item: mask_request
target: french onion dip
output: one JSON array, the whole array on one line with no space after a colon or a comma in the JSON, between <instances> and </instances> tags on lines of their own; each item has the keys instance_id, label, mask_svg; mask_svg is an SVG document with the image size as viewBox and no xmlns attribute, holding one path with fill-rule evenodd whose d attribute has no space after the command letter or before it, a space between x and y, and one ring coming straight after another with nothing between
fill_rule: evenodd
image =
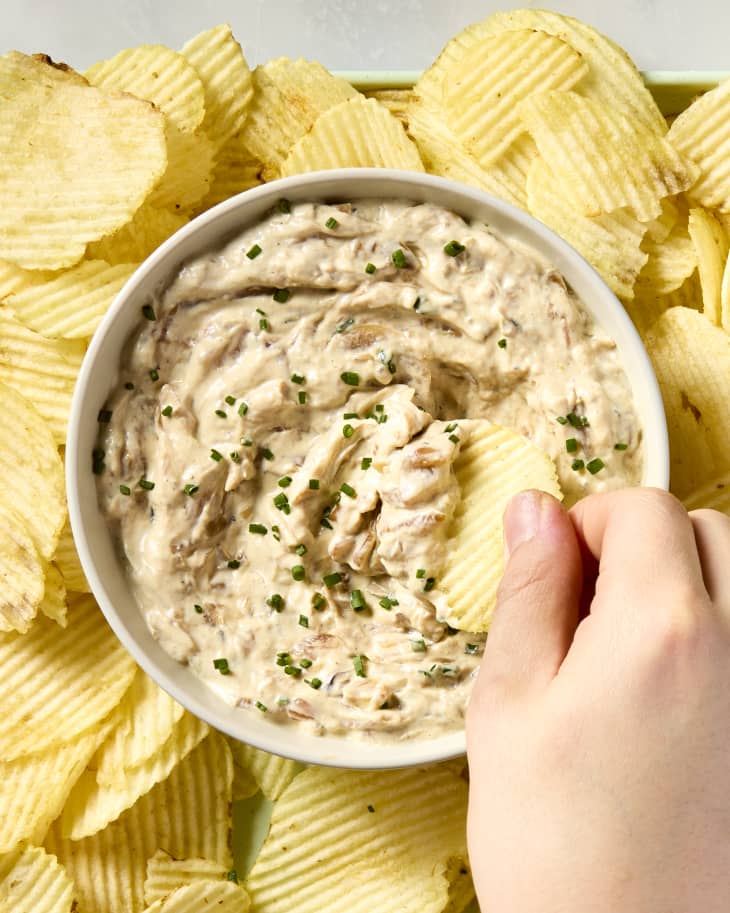
<instances>
[{"instance_id":1,"label":"french onion dip","mask_svg":"<svg viewBox=\"0 0 730 913\"><path fill-rule=\"evenodd\" d=\"M456 631L439 620L445 604L438 577L448 550L447 528L461 497L452 466L474 420L487 419L528 436L554 459L567 504L587 493L638 483L642 473L642 431L615 344L592 320L559 273L531 250L438 206L397 200L365 200L336 205L281 202L268 216L216 251L191 261L143 308L119 368L119 382L102 411L94 462L100 503L116 539L137 603L160 646L231 703L319 734L359 733L362 738L423 739L460 728L485 637Z\"/></svg>"}]
</instances>

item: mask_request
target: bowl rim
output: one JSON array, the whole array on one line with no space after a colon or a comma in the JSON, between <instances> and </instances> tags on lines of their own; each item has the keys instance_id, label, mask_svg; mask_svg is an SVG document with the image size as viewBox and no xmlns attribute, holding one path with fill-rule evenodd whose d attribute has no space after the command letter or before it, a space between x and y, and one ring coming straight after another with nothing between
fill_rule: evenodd
<instances>
[{"instance_id":1,"label":"bowl rim","mask_svg":"<svg viewBox=\"0 0 730 913\"><path fill-rule=\"evenodd\" d=\"M577 275L606 309L622 335L622 359L636 403L637 387L631 380L632 372L642 377L641 397L649 404L645 414L638 410L644 424L645 470L643 483L668 488L669 452L667 428L660 391L646 350L626 311L595 270L558 235L523 210L476 188L433 175L396 169L350 168L306 173L261 184L216 205L182 227L140 264L118 293L93 336L81 366L72 401L66 445L66 484L70 522L80 561L93 594L115 634L142 669L185 708L219 730L263 750L306 763L355 769L386 769L427 764L463 755L467 749L464 727L432 739L369 742L346 736L315 736L232 709L185 666L170 658L147 631L148 644L141 644L125 619L125 609L112 597L98 567L99 549L109 549L112 537L107 533L107 544L92 541L89 528L94 517L102 523L88 451L81 446L81 437L96 440L98 408L118 380L120 351L138 317L123 334L117 325L188 260L212 249L220 249L227 239L262 217L250 213L258 208L262 214L282 196L293 200L379 198L422 199L445 196L459 198L460 204L449 207L458 213L481 209L501 233L528 244L555 264L573 286ZM115 327L122 341L113 348L117 356L111 371L100 365ZM603 323L590 302L581 299L599 325ZM351 191L357 184L372 185L371 192ZM652 425L652 441L647 441L648 418ZM143 615L127 593L138 618ZM117 574L123 578L121 563L116 559ZM106 372L106 387L98 378ZM224 227L230 220L236 228ZM649 467L649 442L652 459Z\"/></svg>"}]
</instances>

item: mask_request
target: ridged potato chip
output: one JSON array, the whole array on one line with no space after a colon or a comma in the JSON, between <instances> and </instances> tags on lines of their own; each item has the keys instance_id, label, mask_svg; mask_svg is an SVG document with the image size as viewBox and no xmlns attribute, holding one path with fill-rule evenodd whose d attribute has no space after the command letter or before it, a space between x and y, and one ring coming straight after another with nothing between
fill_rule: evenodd
<instances>
[{"instance_id":1,"label":"ridged potato chip","mask_svg":"<svg viewBox=\"0 0 730 913\"><path fill-rule=\"evenodd\" d=\"M39 606L40 611L48 618L54 621L64 629L67 625L67 613L66 590L63 576L54 563L50 563L45 566L45 576L43 596Z\"/></svg>"},{"instance_id":2,"label":"ridged potato chip","mask_svg":"<svg viewBox=\"0 0 730 913\"><path fill-rule=\"evenodd\" d=\"M576 212L571 200L558 189L553 174L545 162L538 158L532 163L527 181L527 202L530 213L547 225L574 247L596 270L614 293L626 300L633 299L635 281L647 262L648 254L641 246L647 227L626 209L592 218Z\"/></svg>"},{"instance_id":3,"label":"ridged potato chip","mask_svg":"<svg viewBox=\"0 0 730 913\"><path fill-rule=\"evenodd\" d=\"M103 260L85 260L46 283L33 285L7 298L5 303L23 324L47 337L86 338L92 335L112 301L136 267L135 263L122 264L111 266Z\"/></svg>"},{"instance_id":4,"label":"ridged potato chip","mask_svg":"<svg viewBox=\"0 0 730 913\"><path fill-rule=\"evenodd\" d=\"M698 98L673 121L667 137L677 149L699 167L699 175L688 191L688 196L706 208L716 208L730 213L730 78Z\"/></svg>"},{"instance_id":5,"label":"ridged potato chip","mask_svg":"<svg viewBox=\"0 0 730 913\"><path fill-rule=\"evenodd\" d=\"M55 71L51 64L42 64L14 51L0 58L0 94L4 99L0 114L0 257L28 269L57 269L72 266L83 257L86 245L128 222L167 167L163 115L146 102L127 95L112 96L96 88L50 77L45 81L39 70Z\"/></svg>"},{"instance_id":6,"label":"ridged potato chip","mask_svg":"<svg viewBox=\"0 0 730 913\"><path fill-rule=\"evenodd\" d=\"M67 518L62 530L53 558L53 562L61 572L67 590L82 593L89 593L90 589L79 560L69 523Z\"/></svg>"},{"instance_id":7,"label":"ridged potato chip","mask_svg":"<svg viewBox=\"0 0 730 913\"><path fill-rule=\"evenodd\" d=\"M0 301L38 281L42 281L46 277L52 277L55 273L46 271L33 271L25 270L7 261L0 259Z\"/></svg>"},{"instance_id":8,"label":"ridged potato chip","mask_svg":"<svg viewBox=\"0 0 730 913\"><path fill-rule=\"evenodd\" d=\"M205 117L202 128L216 146L221 146L242 127L253 96L252 76L240 46L227 24L221 24L199 34L188 41L180 52L193 66L202 80L205 92Z\"/></svg>"},{"instance_id":9,"label":"ridged potato chip","mask_svg":"<svg viewBox=\"0 0 730 913\"><path fill-rule=\"evenodd\" d=\"M689 234L696 250L698 269L702 292L703 311L706 317L716 326L720 326L722 322L722 290L723 278L730 248L730 239L722 224L709 212L700 208L692 208L689 213Z\"/></svg>"},{"instance_id":10,"label":"ridged potato chip","mask_svg":"<svg viewBox=\"0 0 730 913\"><path fill-rule=\"evenodd\" d=\"M393 898L398 898L398 913L435 913L442 910L448 900L447 862L454 858L466 859L465 822L467 790L465 781L440 764L425 768L371 772L310 768L295 778L274 806L269 833L245 884L254 909L275 913L289 911L293 897L299 913L341 913L344 903L349 913L364 913L393 909Z\"/></svg>"},{"instance_id":11,"label":"ridged potato chip","mask_svg":"<svg viewBox=\"0 0 730 913\"><path fill-rule=\"evenodd\" d=\"M375 100L356 96L329 109L316 120L309 132L295 143L281 166L280 173L282 177L311 171L348 167L384 167L420 171L424 170L417 148L407 135L402 124Z\"/></svg>"},{"instance_id":12,"label":"ridged potato chip","mask_svg":"<svg viewBox=\"0 0 730 913\"><path fill-rule=\"evenodd\" d=\"M443 88L443 108L447 122L462 145L485 168L496 161L526 128L517 112L517 103L536 91L569 90L588 73L588 66L582 56L564 41L537 30L519 30L499 33L473 45L449 68L444 67Z\"/></svg>"},{"instance_id":13,"label":"ridged potato chip","mask_svg":"<svg viewBox=\"0 0 730 913\"><path fill-rule=\"evenodd\" d=\"M146 913L198 913L202 910L213 909L218 913L246 913L250 908L250 899L242 887L232 882L207 880L193 883L176 889L168 896L157 901L147 908Z\"/></svg>"},{"instance_id":14,"label":"ridged potato chip","mask_svg":"<svg viewBox=\"0 0 730 913\"><path fill-rule=\"evenodd\" d=\"M87 343L82 340L63 340L49 339L21 324L7 307L0 307L0 382L12 388L32 402L37 411L48 424L58 445L65 444L67 423L73 391ZM51 557L41 550L42 557Z\"/></svg>"},{"instance_id":15,"label":"ridged potato chip","mask_svg":"<svg viewBox=\"0 0 730 913\"><path fill-rule=\"evenodd\" d=\"M276 801L291 782L305 767L298 762L272 754L231 738L229 742L233 755L234 764L241 767L250 774L263 794L269 799Z\"/></svg>"},{"instance_id":16,"label":"ridged potato chip","mask_svg":"<svg viewBox=\"0 0 730 913\"><path fill-rule=\"evenodd\" d=\"M658 295L650 285L640 284L636 286L634 301L624 301L625 307L642 338L665 311L673 307L686 307L701 311L702 305L702 294L697 269L685 281L679 288L666 295Z\"/></svg>"},{"instance_id":17,"label":"ridged potato chip","mask_svg":"<svg viewBox=\"0 0 730 913\"><path fill-rule=\"evenodd\" d=\"M57 856L75 882L80 910L110 913L140 913L145 908L144 887L147 860L161 847L176 858L202 857L219 863L229 869L232 861L230 852L231 822L230 816L232 765L230 750L222 736L213 732L172 771L171 775L142 797L116 821L93 836L77 841L61 838L58 823L51 830L45 842L46 849Z\"/></svg>"},{"instance_id":18,"label":"ridged potato chip","mask_svg":"<svg viewBox=\"0 0 730 913\"><path fill-rule=\"evenodd\" d=\"M138 669L120 707L121 717L119 724L99 750L95 759L96 779L101 786L123 789L127 783L130 771L158 756L185 713L184 708L165 692L142 669Z\"/></svg>"},{"instance_id":19,"label":"ridged potato chip","mask_svg":"<svg viewBox=\"0 0 730 913\"><path fill-rule=\"evenodd\" d=\"M262 163L252 155L245 145L244 131L230 138L217 153L210 189L198 208L203 211L252 187L261 183Z\"/></svg>"},{"instance_id":20,"label":"ridged potato chip","mask_svg":"<svg viewBox=\"0 0 730 913\"><path fill-rule=\"evenodd\" d=\"M638 286L647 287L660 296L667 295L681 287L697 268L698 260L696 248L685 224L677 223L665 238L659 241L646 237L642 246L648 255L648 259L638 278Z\"/></svg>"},{"instance_id":21,"label":"ridged potato chip","mask_svg":"<svg viewBox=\"0 0 730 913\"><path fill-rule=\"evenodd\" d=\"M9 852L24 842L40 843L44 841L51 823L58 817L72 788L112 723L110 718L101 724L91 727L70 741L39 752L24 755L11 760L0 760L0 853Z\"/></svg>"},{"instance_id":22,"label":"ridged potato chip","mask_svg":"<svg viewBox=\"0 0 730 913\"><path fill-rule=\"evenodd\" d=\"M19 514L8 503L0 503L0 632L12 632L25 633L31 626L43 598L45 584L44 567L33 540Z\"/></svg>"},{"instance_id":23,"label":"ridged potato chip","mask_svg":"<svg viewBox=\"0 0 730 913\"><path fill-rule=\"evenodd\" d=\"M652 220L661 214L661 199L684 190L691 184L696 174L696 168L688 162L662 137L631 119L624 113L572 92L549 91L534 94L518 104L518 112L551 170L561 191L573 202L576 209L586 215L595 216L629 206L640 221Z\"/></svg>"},{"instance_id":24,"label":"ridged potato chip","mask_svg":"<svg viewBox=\"0 0 730 913\"><path fill-rule=\"evenodd\" d=\"M661 200L661 214L655 219L651 220L647 223L646 240L649 241L660 243L666 239L679 220L680 213L680 209L674 198L666 197Z\"/></svg>"},{"instance_id":25,"label":"ridged potato chip","mask_svg":"<svg viewBox=\"0 0 730 913\"><path fill-rule=\"evenodd\" d=\"M727 444L730 439L730 414L728 410L728 378L730 374L730 336L721 329L712 325L702 313L686 308L674 307L664 313L645 336L645 344L652 360L663 398L670 439L671 469L671 491L680 498L685 498L704 485L708 480L719 477L730 468L730 453Z\"/></svg>"},{"instance_id":26,"label":"ridged potato chip","mask_svg":"<svg viewBox=\"0 0 730 913\"><path fill-rule=\"evenodd\" d=\"M156 754L136 767L127 769L125 781L119 786L104 786L97 783L96 770L87 770L81 775L67 799L60 820L61 837L79 840L93 835L115 820L158 783L164 780L171 772L210 732L207 724L186 712L175 726L169 737L159 748Z\"/></svg>"},{"instance_id":27,"label":"ridged potato chip","mask_svg":"<svg viewBox=\"0 0 730 913\"><path fill-rule=\"evenodd\" d=\"M446 873L449 883L449 892L447 905L443 909L442 913L465 913L475 899L475 890L468 862L462 859L449 860Z\"/></svg>"},{"instance_id":28,"label":"ridged potato chip","mask_svg":"<svg viewBox=\"0 0 730 913\"><path fill-rule=\"evenodd\" d=\"M0 634L0 690L3 694L3 712L0 718L0 758L10 761L30 752L40 752L70 741L105 718L119 702L131 683L135 667L134 662L110 629L92 597L79 595L69 599L67 628L61 629L51 620L39 616L27 634Z\"/></svg>"},{"instance_id":29,"label":"ridged potato chip","mask_svg":"<svg viewBox=\"0 0 730 913\"><path fill-rule=\"evenodd\" d=\"M111 58L96 63L84 72L85 78L93 85L110 92L125 92L154 103L179 130L193 133L202 123L206 112L204 87L196 69L184 56L162 45L149 44L123 50Z\"/></svg>"},{"instance_id":30,"label":"ridged potato chip","mask_svg":"<svg viewBox=\"0 0 730 913\"><path fill-rule=\"evenodd\" d=\"M148 199L150 205L159 208L167 207L178 213L192 208L206 196L210 188L214 164L215 148L213 142L203 133L188 134L181 131L168 121L165 126L168 160L168 166L161 180Z\"/></svg>"},{"instance_id":31,"label":"ridged potato chip","mask_svg":"<svg viewBox=\"0 0 730 913\"><path fill-rule=\"evenodd\" d=\"M112 265L138 263L144 260L166 240L189 220L185 215L156 207L146 202L137 211L130 222L112 234L88 245L86 257L90 260L103 260Z\"/></svg>"},{"instance_id":32,"label":"ridged potato chip","mask_svg":"<svg viewBox=\"0 0 730 913\"><path fill-rule=\"evenodd\" d=\"M374 98L394 116L398 118L407 129L408 125L408 110L413 98L413 93L412 89L380 89L364 90L362 94L368 98Z\"/></svg>"},{"instance_id":33,"label":"ridged potato chip","mask_svg":"<svg viewBox=\"0 0 730 913\"><path fill-rule=\"evenodd\" d=\"M720 314L721 320L721 324L726 331L730 334L730 254L726 261L721 286Z\"/></svg>"},{"instance_id":34,"label":"ridged potato chip","mask_svg":"<svg viewBox=\"0 0 730 913\"><path fill-rule=\"evenodd\" d=\"M49 561L54 554L66 514L63 464L59 455L50 429L33 404L11 387L0 382L0 411L2 418L0 425L0 503L12 506L27 530L41 558ZM4 356L4 332L0 321L0 361Z\"/></svg>"},{"instance_id":35,"label":"ridged potato chip","mask_svg":"<svg viewBox=\"0 0 730 913\"><path fill-rule=\"evenodd\" d=\"M330 108L357 95L356 90L344 80L332 75L321 64L299 59L278 58L254 69L253 75L254 95L250 106L245 129L245 141L252 154L263 163L263 177L268 180L279 176L281 166L294 144L310 130L318 117Z\"/></svg>"},{"instance_id":36,"label":"ridged potato chip","mask_svg":"<svg viewBox=\"0 0 730 913\"><path fill-rule=\"evenodd\" d=\"M21 849L0 858L0 909L15 913L71 913L74 900L74 887L66 872L54 856L48 854L40 847L26 846Z\"/></svg>"},{"instance_id":37,"label":"ridged potato chip","mask_svg":"<svg viewBox=\"0 0 730 913\"><path fill-rule=\"evenodd\" d=\"M512 496L525 489L541 489L562 500L555 467L550 457L521 435L485 421L477 421L469 431L453 467L462 493L449 531L450 545L447 561L440 575L438 586L445 599L437 605L439 617L453 627L470 632L488 631L495 603L497 588L503 572L503 543L502 518L508 502Z\"/></svg>"},{"instance_id":38,"label":"ridged potato chip","mask_svg":"<svg viewBox=\"0 0 730 913\"><path fill-rule=\"evenodd\" d=\"M687 510L691 510L708 508L720 511L730 516L730 471L726 471L722 476L712 479L683 498L683 503Z\"/></svg>"},{"instance_id":39,"label":"ridged potato chip","mask_svg":"<svg viewBox=\"0 0 730 913\"><path fill-rule=\"evenodd\" d=\"M146 874L144 885L144 899L146 904L150 905L172 893L177 888L199 881L207 881L226 880L227 869L218 863L207 859L197 858L177 860L163 850L159 850L147 861Z\"/></svg>"}]
</instances>

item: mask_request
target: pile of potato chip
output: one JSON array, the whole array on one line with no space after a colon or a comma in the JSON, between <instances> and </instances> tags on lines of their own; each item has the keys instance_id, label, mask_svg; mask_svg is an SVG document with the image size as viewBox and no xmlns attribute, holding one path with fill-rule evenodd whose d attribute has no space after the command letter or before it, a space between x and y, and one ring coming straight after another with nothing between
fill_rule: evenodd
<instances>
[{"instance_id":1,"label":"pile of potato chip","mask_svg":"<svg viewBox=\"0 0 730 913\"><path fill-rule=\"evenodd\" d=\"M223 911L342 911L391 911L394 896L402 913L462 913L474 902L465 844L466 786L462 761L383 774L308 768L226 739L186 712L139 670L112 634L88 590L68 526L63 477L63 449L72 390L89 339L115 295L138 264L194 215L262 181L311 170L352 166L395 167L441 174L487 190L536 215L579 250L623 301L651 353L665 400L672 450L672 489L690 507L730 509L730 81L703 95L669 125L624 51L583 23L547 11L519 10L494 15L456 35L411 91L383 90L364 95L316 63L280 58L250 71L227 25L204 31L177 52L158 45L128 49L80 74L45 57L9 52L0 60L0 508L0 908L37 913L190 913L210 906ZM468 553L476 547L472 506L483 507L485 491L494 492L494 536L506 493L536 476L553 486L552 470L509 437L484 431L465 452L457 473L466 495L458 539ZM232 801L273 802L270 829L250 871L235 871L232 845L252 847L244 816L232 843ZM486 476L479 454L486 447L504 450L506 467ZM454 566L452 596L458 612L462 576Z\"/></svg>"}]
</instances>

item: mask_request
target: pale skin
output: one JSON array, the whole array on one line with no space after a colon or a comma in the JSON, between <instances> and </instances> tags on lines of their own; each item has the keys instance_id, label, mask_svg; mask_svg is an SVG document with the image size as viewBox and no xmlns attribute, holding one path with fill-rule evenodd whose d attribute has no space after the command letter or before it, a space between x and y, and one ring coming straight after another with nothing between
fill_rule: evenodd
<instances>
[{"instance_id":1,"label":"pale skin","mask_svg":"<svg viewBox=\"0 0 730 913\"><path fill-rule=\"evenodd\" d=\"M730 907L730 518L709 509L687 513L675 498L656 489L637 489L588 497L567 512L547 494L527 491L511 501L505 516L506 568L482 665L466 719L471 780L468 825L469 850L480 907L489 913L726 913Z\"/></svg>"}]
</instances>

